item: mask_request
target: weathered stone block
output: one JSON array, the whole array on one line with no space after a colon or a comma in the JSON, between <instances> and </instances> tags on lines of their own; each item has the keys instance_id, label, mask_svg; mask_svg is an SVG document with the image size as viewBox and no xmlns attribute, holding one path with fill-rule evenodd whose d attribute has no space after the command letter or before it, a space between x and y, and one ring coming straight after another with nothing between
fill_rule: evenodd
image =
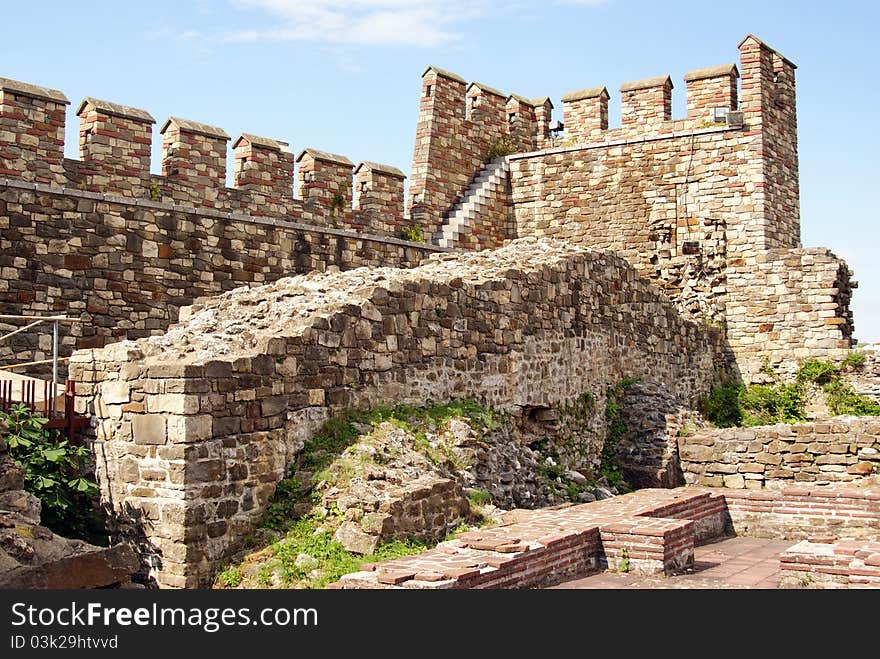
<instances>
[{"instance_id":1,"label":"weathered stone block","mask_svg":"<svg viewBox=\"0 0 880 659\"><path fill-rule=\"evenodd\" d=\"M723 486L728 488L743 489L745 486L745 480L742 475L736 474L729 475L725 475L723 478Z\"/></svg>"},{"instance_id":2,"label":"weathered stone block","mask_svg":"<svg viewBox=\"0 0 880 659\"><path fill-rule=\"evenodd\" d=\"M212 438L213 418L209 415L182 416L172 415L167 415L168 435L168 441L174 443L191 443L206 440Z\"/></svg>"},{"instance_id":3,"label":"weathered stone block","mask_svg":"<svg viewBox=\"0 0 880 659\"><path fill-rule=\"evenodd\" d=\"M684 445L679 448L681 460L697 462L711 462L714 454L714 450L711 446L697 445Z\"/></svg>"},{"instance_id":4,"label":"weathered stone block","mask_svg":"<svg viewBox=\"0 0 880 659\"><path fill-rule=\"evenodd\" d=\"M132 422L133 436L135 443L143 445L158 445L165 444L167 439L166 430L166 420L163 415L155 414L145 414L143 415L133 415Z\"/></svg>"},{"instance_id":5,"label":"weathered stone block","mask_svg":"<svg viewBox=\"0 0 880 659\"><path fill-rule=\"evenodd\" d=\"M130 386L129 382L123 381L106 381L101 384L100 390L103 401L107 404L121 404L130 402Z\"/></svg>"}]
</instances>

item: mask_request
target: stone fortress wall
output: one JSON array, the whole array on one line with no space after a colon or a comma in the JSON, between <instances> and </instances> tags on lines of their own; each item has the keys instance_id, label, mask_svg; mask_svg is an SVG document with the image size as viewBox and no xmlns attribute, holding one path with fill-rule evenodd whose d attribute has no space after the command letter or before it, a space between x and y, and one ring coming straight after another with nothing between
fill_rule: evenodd
<instances>
[{"instance_id":1,"label":"stone fortress wall","mask_svg":"<svg viewBox=\"0 0 880 659\"><path fill-rule=\"evenodd\" d=\"M316 268L415 264L435 247L402 243L390 237L415 223L433 237L499 144L507 154L503 184L495 185L472 222L457 229L451 246L468 249L496 247L518 236L546 236L620 253L685 309L723 327L739 371L749 379L768 358L783 372L808 353L838 359L852 346L851 273L844 262L827 250L800 247L795 65L752 35L740 43L740 63L695 70L687 74L687 117L673 120L669 75L624 84L621 88L622 126L611 130L608 124L609 93L604 86L580 90L564 96L565 135L551 136L552 101L511 95L432 66L423 75L408 211L404 216L402 172L396 168L306 148L295 159L287 143L243 133L234 142L234 188L225 187L227 134L219 128L173 116L163 123L162 176L149 174L153 117L144 110L87 97L78 107L80 161L63 158L65 96L57 90L0 79L0 177L0 265L4 276L0 288L5 313L75 311L83 321L64 347L101 345L109 338L133 338L161 332L175 319L176 309L201 296ZM13 350L45 356L33 335L16 336ZM733 113L735 120L717 120L718 109ZM300 196L292 196L295 176Z\"/></svg>"},{"instance_id":2,"label":"stone fortress wall","mask_svg":"<svg viewBox=\"0 0 880 659\"><path fill-rule=\"evenodd\" d=\"M852 344L853 330L849 301L854 286L845 263L826 249L802 249L800 236L795 65L751 34L740 43L740 63L693 70L686 75L687 113L683 119L672 119L671 78L664 75L621 85L621 127L609 128L607 88L595 87L572 92L563 97L565 135L551 138L547 121L551 105L505 95L475 83L466 88L461 77L432 67L425 71L412 176L412 215L420 213L442 220L479 172L488 142L508 134L515 152L508 156L506 232L486 231L479 220L457 228L457 246L492 247L517 236L547 236L620 253L689 311L725 327L730 347L745 378L757 372L766 356L784 370L807 353L839 359Z\"/></svg>"},{"instance_id":3,"label":"stone fortress wall","mask_svg":"<svg viewBox=\"0 0 880 659\"><path fill-rule=\"evenodd\" d=\"M198 298L299 273L380 265L412 266L439 248L395 238L403 222L403 174L395 168L367 161L354 166L345 157L305 148L298 157L299 199L293 197L295 159L286 143L245 134L234 141L234 188L225 187L227 135L222 129L172 117L163 124L162 176L150 175L150 148L154 119L142 110L87 97L78 108L80 161L63 158L66 98L61 92L0 78L0 178L0 233L0 303L4 314L64 314L81 320L62 336L62 355L115 340L161 334L177 319L177 310ZM47 359L51 354L50 338L27 331L0 345L0 362Z\"/></svg>"},{"instance_id":4,"label":"stone fortress wall","mask_svg":"<svg viewBox=\"0 0 880 659\"><path fill-rule=\"evenodd\" d=\"M201 586L250 529L301 443L330 415L350 407L468 397L503 408L554 407L587 391L598 394L623 377L642 377L672 390L682 403L693 402L730 368L748 378L768 358L783 369L805 356L840 358L852 344L851 273L829 250L801 248L798 203L794 64L751 35L740 44L740 63L688 73L688 117L671 119L671 79L667 76L622 85L623 126L609 130L606 88L591 88L565 95L565 137L550 134L551 101L510 95L431 66L424 74L407 218L403 212L403 174L391 167L306 148L296 160L285 143L245 134L235 140L234 188L225 187L227 134L217 127L172 117L163 124L162 175L148 173L153 118L144 111L87 97L80 106L80 161L63 158L65 97L60 92L4 79L0 81L0 297L4 313L70 313L84 321L66 347L88 348L72 355L70 375L80 382L78 408L93 415L101 485L105 499L140 535L141 549L161 585ZM496 251L423 259L442 248L401 240L391 235L418 222L429 237L443 226L492 156L504 151L504 185L495 185L476 222L456 230L459 249L506 246ZM587 465L598 456L604 438L597 436L575 457ZM13 350L48 348L23 334ZM733 116L716 123L715 108L726 108Z\"/></svg>"}]
</instances>

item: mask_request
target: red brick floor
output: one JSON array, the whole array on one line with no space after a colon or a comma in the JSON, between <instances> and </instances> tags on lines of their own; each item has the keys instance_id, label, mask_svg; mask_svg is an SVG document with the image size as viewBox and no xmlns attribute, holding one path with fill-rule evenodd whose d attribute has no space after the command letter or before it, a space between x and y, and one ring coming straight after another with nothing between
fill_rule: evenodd
<instances>
[{"instance_id":1,"label":"red brick floor","mask_svg":"<svg viewBox=\"0 0 880 659\"><path fill-rule=\"evenodd\" d=\"M695 562L693 570L684 574L666 577L654 575L623 574L612 572L606 572L568 581L553 587L560 589L774 589L779 587L780 575L779 554L797 542L745 537L734 537L695 547Z\"/></svg>"}]
</instances>

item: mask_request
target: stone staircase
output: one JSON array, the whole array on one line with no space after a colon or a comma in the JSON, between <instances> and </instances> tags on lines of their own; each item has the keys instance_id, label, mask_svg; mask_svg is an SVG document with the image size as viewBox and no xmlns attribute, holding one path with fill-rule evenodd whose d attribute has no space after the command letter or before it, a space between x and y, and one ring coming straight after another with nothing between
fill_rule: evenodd
<instances>
[{"instance_id":1,"label":"stone staircase","mask_svg":"<svg viewBox=\"0 0 880 659\"><path fill-rule=\"evenodd\" d=\"M488 163L479 171L462 197L454 206L440 228L432 237L432 243L442 247L454 247L458 241L465 228L472 227L479 214L486 209L487 204L498 188L504 184L509 172L509 165L506 158L499 158Z\"/></svg>"}]
</instances>

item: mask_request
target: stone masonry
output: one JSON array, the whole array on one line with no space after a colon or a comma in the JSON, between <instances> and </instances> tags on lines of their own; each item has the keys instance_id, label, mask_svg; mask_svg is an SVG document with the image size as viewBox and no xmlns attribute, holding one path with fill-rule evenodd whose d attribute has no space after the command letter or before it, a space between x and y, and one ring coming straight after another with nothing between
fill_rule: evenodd
<instances>
[{"instance_id":1,"label":"stone masonry","mask_svg":"<svg viewBox=\"0 0 880 659\"><path fill-rule=\"evenodd\" d=\"M826 250L801 250L799 207L795 67L789 60L750 34L739 44L740 63L695 69L687 74L687 116L673 120L670 76L663 75L621 85L622 126L608 128L608 89L599 85L563 96L565 131L559 138L537 137L542 128L534 123L536 151L512 140L507 206L513 218L506 237L547 236L619 252L686 309L724 327L732 355L746 380L756 373L766 355L789 370L807 349L812 355L837 360L852 346L853 327L849 309L850 273L844 262ZM422 211L439 218L472 201L467 195L482 163L461 100L466 83L454 74L431 68L425 73L412 175L413 217ZM484 223L473 222L456 232L454 246L492 248L500 238L483 229ZM481 130L481 135L496 137L494 122ZM508 136L522 134L510 128Z\"/></svg>"},{"instance_id":2,"label":"stone masonry","mask_svg":"<svg viewBox=\"0 0 880 659\"><path fill-rule=\"evenodd\" d=\"M678 457L687 482L733 487L729 511L773 506L803 503L780 486L797 481L851 480L876 469L876 427L850 418L793 426L690 433L688 410L724 372L749 380L769 361L780 373L790 372L804 356L841 360L853 343L851 271L829 250L800 246L795 64L750 34L739 45L739 62L687 73L687 117L672 118L672 79L663 75L621 85L622 127L608 127L608 88L593 86L564 96L565 133L551 132L552 101L509 94L431 66L423 75L408 208L404 214L404 174L395 168L306 147L295 157L289 143L249 134L232 138L220 127L173 116L162 124L162 175L149 173L154 118L144 110L89 97L78 106L80 161L63 158L66 98L62 92L0 77L0 303L3 313L64 313L80 319L62 345L78 384L78 410L92 415L101 494L117 515L117 534L137 541L146 569L161 586L202 587L245 538L304 441L322 424L344 409L468 398L515 413L553 415L589 392L602 419L606 388L626 377L641 378L642 424L618 446L647 484L674 485ZM553 568L587 567L635 539L652 566L685 566L701 521L719 513L718 498L694 496L698 519L681 517L674 502L653 520L616 528L581 525L565 539L541 530L539 555L561 548ZM587 423L588 437L560 451L566 469L596 467L604 442L603 431ZM49 344L23 332L2 348L0 361L45 358ZM417 224L438 245L490 251L440 255L442 248L396 238ZM234 188L225 185L228 148L232 147ZM522 583L496 574L486 584Z\"/></svg>"},{"instance_id":3,"label":"stone masonry","mask_svg":"<svg viewBox=\"0 0 880 659\"><path fill-rule=\"evenodd\" d=\"M160 585L191 586L207 584L216 565L227 557L250 529L302 442L335 412L350 408L470 398L498 408L549 407L575 398L587 390L601 391L625 376L659 380L684 401L703 395L716 377L717 332L685 319L622 258L558 243L524 240L493 252L435 258L412 270L377 268L285 279L267 286L239 290L195 304L166 335L73 354L69 372L79 383L78 408L95 416L100 479L105 498L122 514L131 513L147 540L143 547ZM596 462L604 438L598 435L576 457L573 468Z\"/></svg>"},{"instance_id":4,"label":"stone masonry","mask_svg":"<svg viewBox=\"0 0 880 659\"><path fill-rule=\"evenodd\" d=\"M68 250L89 241L95 216L79 210L78 190L201 210L314 225L330 248L334 229L386 236L418 223L426 236L465 249L493 248L519 236L553 237L620 253L687 311L723 328L731 359L744 379L753 377L767 357L785 372L807 353L838 361L851 346L854 329L848 303L855 284L845 263L826 250L801 250L800 239L795 67L788 59L750 34L739 45L739 63L696 69L687 73L687 117L672 119L670 76L662 75L621 85L622 127L608 127L608 90L600 85L565 95L565 134L550 136L551 100L507 94L432 66L424 72L409 197L410 217L403 216L401 171L366 161L356 166L344 156L307 148L300 152L298 173L289 144L245 133L234 140L234 188L225 188L227 132L206 123L173 117L163 123L162 177L149 174L149 147L154 119L144 110L89 97L79 107L81 161L63 159L65 96L59 91L6 79L0 80L0 171L11 184L21 181L56 186L67 217L43 223L42 210L34 209L31 219L18 218L17 187L0 182L0 204L9 196L14 210L0 208L0 223L32 222L39 233L73 233ZM3 299L3 312L42 311L27 305L40 297L63 309L74 296L57 303L57 290L77 289L76 276L54 282L58 259L55 250L35 253L28 230L3 240L5 280L22 279L27 289ZM509 170L487 199L484 187L476 184L489 157L501 150ZM222 263L273 258L246 239L222 255ZM131 322L124 310L99 319L121 329ZM475 209L474 217L438 232L463 209ZM176 279L173 263L156 263L156 273ZM327 266L349 267L349 263L328 252ZM149 282L131 294L152 296ZM139 326L116 335L138 338ZM298 178L299 198L293 198L293 177ZM212 268L192 275L211 279ZM260 279L232 278L243 285ZM168 243L161 234L148 242Z\"/></svg>"},{"instance_id":5,"label":"stone masonry","mask_svg":"<svg viewBox=\"0 0 880 659\"><path fill-rule=\"evenodd\" d=\"M173 116L162 124L162 176L150 174L150 155L154 118L144 110L88 96L78 107L80 160L64 159L66 97L59 91L0 77L0 309L5 314L65 313L81 320L63 340L62 356L68 356L72 348L102 346L108 339L135 338L163 332L176 318L178 308L200 297L301 272L372 265L411 266L438 248L397 240L403 226L403 172L371 161L355 165L345 157L307 148L299 154L299 198L294 198L295 160L288 143L245 133L232 141L234 187L226 188L228 134L222 128ZM47 344L30 331L0 347L0 362L46 359ZM357 209L351 208L355 169L360 189Z\"/></svg>"},{"instance_id":6,"label":"stone masonry","mask_svg":"<svg viewBox=\"0 0 880 659\"><path fill-rule=\"evenodd\" d=\"M802 424L769 426L752 428L703 429L678 439L681 466L686 483L740 489L779 489L794 483L813 483L821 481L851 482L872 474L880 468L880 422L872 418L856 417L837 417Z\"/></svg>"},{"instance_id":7,"label":"stone masonry","mask_svg":"<svg viewBox=\"0 0 880 659\"><path fill-rule=\"evenodd\" d=\"M35 188L28 184L9 182L0 185L0 303L4 313L63 314L80 319L62 335L61 355L67 356L76 348L99 347L111 341L162 334L177 319L178 309L201 297L213 295L245 285L259 285L296 273L388 265L412 266L440 249L392 238L280 220L192 208L165 202L106 195L66 188ZM23 333L0 345L0 360L23 361L50 358L52 345L35 333Z\"/></svg>"},{"instance_id":8,"label":"stone masonry","mask_svg":"<svg viewBox=\"0 0 880 659\"><path fill-rule=\"evenodd\" d=\"M430 235L437 231L444 216L464 192L477 170L489 160L491 148L506 139L519 150L543 145L549 122L550 99L531 101L515 95L508 95L480 83L467 83L461 76L430 66L423 75L422 90L413 162L409 202L410 214L413 220L420 223Z\"/></svg>"}]
</instances>

